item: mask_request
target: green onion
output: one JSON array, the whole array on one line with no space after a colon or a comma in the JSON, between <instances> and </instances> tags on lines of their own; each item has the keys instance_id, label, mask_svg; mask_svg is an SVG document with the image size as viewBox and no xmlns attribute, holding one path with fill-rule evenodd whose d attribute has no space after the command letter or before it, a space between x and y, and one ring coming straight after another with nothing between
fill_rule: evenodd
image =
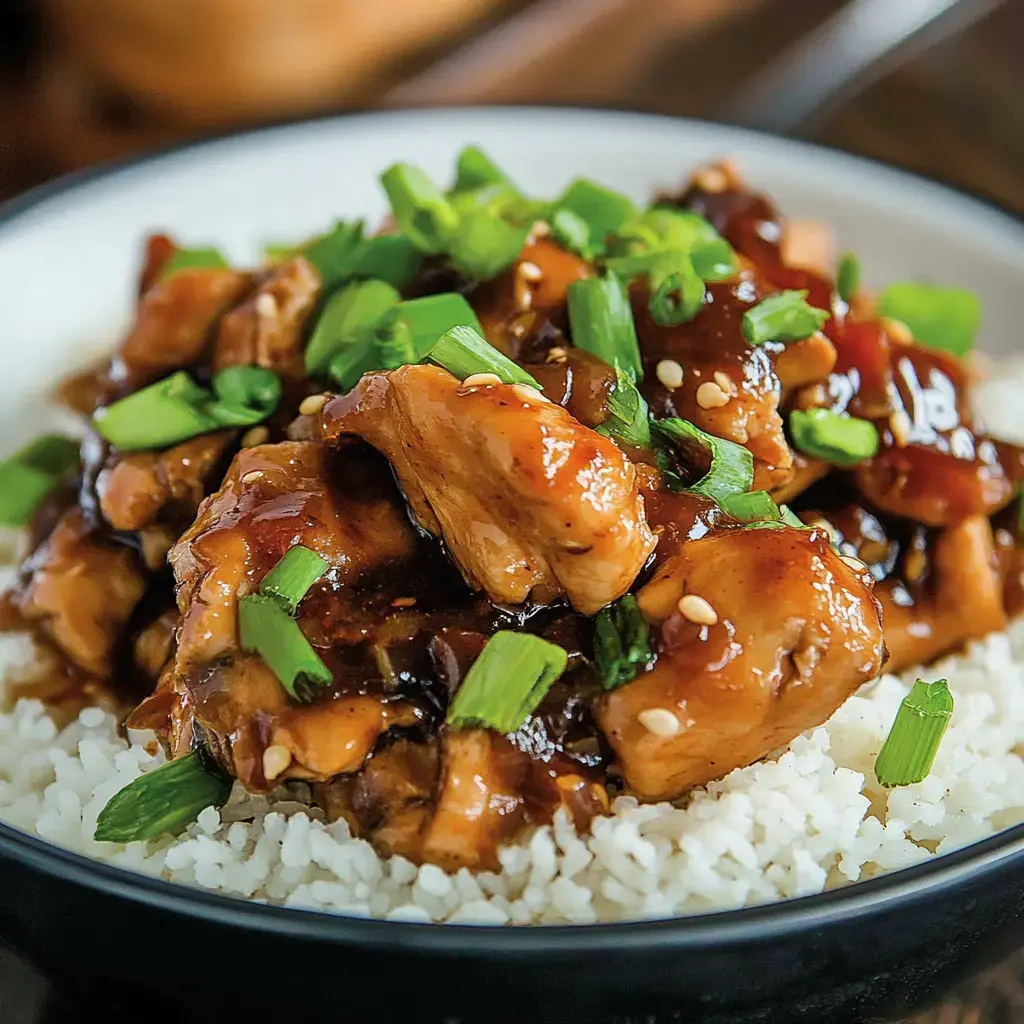
<instances>
[{"instance_id":1,"label":"green onion","mask_svg":"<svg viewBox=\"0 0 1024 1024\"><path fill-rule=\"evenodd\" d=\"M847 252L842 255L838 264L836 278L836 290L838 295L844 302L849 303L859 288L861 273L859 261L853 253Z\"/></svg>"},{"instance_id":2,"label":"green onion","mask_svg":"<svg viewBox=\"0 0 1024 1024\"><path fill-rule=\"evenodd\" d=\"M777 341L781 342L803 340L821 328L829 317L828 312L809 305L806 301L807 291L786 290L771 296L745 311L742 321L742 330L748 342L755 346L768 342Z\"/></svg>"},{"instance_id":3,"label":"green onion","mask_svg":"<svg viewBox=\"0 0 1024 1024\"><path fill-rule=\"evenodd\" d=\"M210 406L210 414L220 425L246 427L251 426L267 418L276 411L282 394L282 383L274 372L262 367L244 365L225 368L214 375L211 382L213 392L218 401Z\"/></svg>"},{"instance_id":4,"label":"green onion","mask_svg":"<svg viewBox=\"0 0 1024 1024\"><path fill-rule=\"evenodd\" d=\"M456 326L445 332L436 342L427 354L427 360L446 369L461 380L478 373L494 373L505 383L520 383L539 389L540 385L532 376L493 347L473 328L465 326Z\"/></svg>"},{"instance_id":5,"label":"green onion","mask_svg":"<svg viewBox=\"0 0 1024 1024\"><path fill-rule=\"evenodd\" d=\"M636 213L636 207L629 198L581 177L572 182L554 205L555 211L567 210L581 218L589 227L590 239L595 246L602 246L608 236L614 235L625 222Z\"/></svg>"},{"instance_id":6,"label":"green onion","mask_svg":"<svg viewBox=\"0 0 1024 1024\"><path fill-rule=\"evenodd\" d=\"M695 270L689 257L683 256L676 269L658 280L652 277L653 290L649 304L650 315L655 322L664 326L673 326L688 322L698 314L703 305L706 292L704 283Z\"/></svg>"},{"instance_id":7,"label":"green onion","mask_svg":"<svg viewBox=\"0 0 1024 1024\"><path fill-rule=\"evenodd\" d=\"M634 596L628 594L601 610L595 618L594 649L595 664L604 689L610 690L629 682L654 662L655 656L651 648L649 629L640 612Z\"/></svg>"},{"instance_id":8,"label":"green onion","mask_svg":"<svg viewBox=\"0 0 1024 1024\"><path fill-rule=\"evenodd\" d=\"M350 284L329 298L314 328L305 353L305 369L310 376L321 376L334 356L345 347L371 338L387 314L401 301L399 293L390 285L379 279Z\"/></svg>"},{"instance_id":9,"label":"green onion","mask_svg":"<svg viewBox=\"0 0 1024 1024\"><path fill-rule=\"evenodd\" d=\"M397 289L404 287L416 274L422 263L423 256L407 236L397 233L376 236L364 239L350 255L345 268L348 275L356 279L369 280L378 279Z\"/></svg>"},{"instance_id":10,"label":"green onion","mask_svg":"<svg viewBox=\"0 0 1024 1024\"><path fill-rule=\"evenodd\" d=\"M199 751L193 751L141 776L113 796L98 815L94 835L96 841L127 843L178 833L209 806L219 807L227 801L232 788L232 781L220 771L208 767Z\"/></svg>"},{"instance_id":11,"label":"green onion","mask_svg":"<svg viewBox=\"0 0 1024 1024\"><path fill-rule=\"evenodd\" d=\"M569 209L555 210L552 216L551 227L554 238L562 247L581 256L585 259L593 259L594 253L591 238L590 226L584 219Z\"/></svg>"},{"instance_id":12,"label":"green onion","mask_svg":"<svg viewBox=\"0 0 1024 1024\"><path fill-rule=\"evenodd\" d=\"M364 225L361 220L348 222L338 221L331 230L299 247L298 251L315 267L320 275L325 293L331 292L349 277L349 259L362 242Z\"/></svg>"},{"instance_id":13,"label":"green onion","mask_svg":"<svg viewBox=\"0 0 1024 1024\"><path fill-rule=\"evenodd\" d=\"M299 605L312 585L318 581L328 569L328 562L315 552L301 545L292 546L265 577L260 587L260 593L277 601L286 613L294 616Z\"/></svg>"},{"instance_id":14,"label":"green onion","mask_svg":"<svg viewBox=\"0 0 1024 1024\"><path fill-rule=\"evenodd\" d=\"M459 225L459 217L449 201L421 169L412 165L399 163L394 165L384 172L380 180L388 196L396 222L417 248L426 254L445 252Z\"/></svg>"},{"instance_id":15,"label":"green onion","mask_svg":"<svg viewBox=\"0 0 1024 1024\"><path fill-rule=\"evenodd\" d=\"M784 504L780 507L781 521L787 525L797 529L809 529L792 510L789 506Z\"/></svg>"},{"instance_id":16,"label":"green onion","mask_svg":"<svg viewBox=\"0 0 1024 1024\"><path fill-rule=\"evenodd\" d=\"M343 392L352 389L365 373L383 368L377 365L377 348L375 338L346 347L331 359L328 369L328 376L335 381Z\"/></svg>"},{"instance_id":17,"label":"green onion","mask_svg":"<svg viewBox=\"0 0 1024 1024\"><path fill-rule=\"evenodd\" d=\"M607 436L613 436L628 444L638 448L650 446L651 438L648 407L646 402L629 375L616 363L614 367L616 378L616 382L607 400L610 418L597 427L597 431Z\"/></svg>"},{"instance_id":18,"label":"green onion","mask_svg":"<svg viewBox=\"0 0 1024 1024\"><path fill-rule=\"evenodd\" d=\"M509 631L498 631L491 637L466 675L448 711L447 723L454 728L484 727L503 734L513 733L522 726L531 713L542 701L552 685L564 672L569 659L564 649L537 636Z\"/></svg>"},{"instance_id":19,"label":"green onion","mask_svg":"<svg viewBox=\"0 0 1024 1024\"><path fill-rule=\"evenodd\" d=\"M735 275L738 266L735 254L731 246L706 219L692 212L656 206L642 212L625 224L611 246L614 253L634 254L681 253L690 257L694 269L701 279L707 281L725 280Z\"/></svg>"},{"instance_id":20,"label":"green onion","mask_svg":"<svg viewBox=\"0 0 1024 1024\"><path fill-rule=\"evenodd\" d=\"M412 333L413 345L419 359L423 359L437 340L453 327L461 326L470 327L479 334L483 335L483 329L473 309L462 295L452 292L437 294L402 302L395 310Z\"/></svg>"},{"instance_id":21,"label":"green onion","mask_svg":"<svg viewBox=\"0 0 1024 1024\"><path fill-rule=\"evenodd\" d=\"M377 369L396 369L402 366L414 364L420 361L413 333L407 321L403 320L396 308L387 316L381 326L372 347L372 359Z\"/></svg>"},{"instance_id":22,"label":"green onion","mask_svg":"<svg viewBox=\"0 0 1024 1024\"><path fill-rule=\"evenodd\" d=\"M795 410L790 414L789 425L795 446L806 454L844 468L873 457L878 451L879 442L876 427L870 422L826 409Z\"/></svg>"},{"instance_id":23,"label":"green onion","mask_svg":"<svg viewBox=\"0 0 1024 1024\"><path fill-rule=\"evenodd\" d=\"M719 239L698 245L689 253L695 271L704 282L713 282L727 280L735 276L738 270L738 264L735 253L730 244L724 239Z\"/></svg>"},{"instance_id":24,"label":"green onion","mask_svg":"<svg viewBox=\"0 0 1024 1024\"><path fill-rule=\"evenodd\" d=\"M522 250L530 230L528 225L515 227L485 211L476 211L462 218L457 231L449 244L449 253L456 269L476 279L487 280L495 277L516 261Z\"/></svg>"},{"instance_id":25,"label":"green onion","mask_svg":"<svg viewBox=\"0 0 1024 1024\"><path fill-rule=\"evenodd\" d=\"M889 734L882 747L875 762L875 772L878 782L885 788L903 786L922 781L930 772L953 711L954 703L945 678L929 684L918 678L907 697L902 701Z\"/></svg>"},{"instance_id":26,"label":"green onion","mask_svg":"<svg viewBox=\"0 0 1024 1024\"><path fill-rule=\"evenodd\" d=\"M509 179L479 147L472 145L464 148L459 154L457 160L457 177L454 191L463 192L494 185L510 185Z\"/></svg>"},{"instance_id":27,"label":"green onion","mask_svg":"<svg viewBox=\"0 0 1024 1024\"><path fill-rule=\"evenodd\" d=\"M22 526L28 523L42 501L77 469L79 462L79 447L76 441L57 435L45 435L36 439L0 463L0 524L11 526Z\"/></svg>"},{"instance_id":28,"label":"green onion","mask_svg":"<svg viewBox=\"0 0 1024 1024\"><path fill-rule=\"evenodd\" d=\"M288 694L294 699L306 700L313 686L329 686L333 678L330 671L310 644L293 618L283 609L275 598L261 595L248 595L241 598L238 603L240 644L243 650L258 654L278 679Z\"/></svg>"},{"instance_id":29,"label":"green onion","mask_svg":"<svg viewBox=\"0 0 1024 1024\"><path fill-rule=\"evenodd\" d=\"M970 351L981 320L981 304L978 296L970 291L926 283L900 282L889 285L878 298L877 308L879 316L893 318L906 324L915 340L928 347L948 351L961 357Z\"/></svg>"},{"instance_id":30,"label":"green onion","mask_svg":"<svg viewBox=\"0 0 1024 1024\"><path fill-rule=\"evenodd\" d=\"M221 253L216 248L196 248L192 249L176 249L161 267L158 280L165 280L179 270L192 269L218 269L227 268L229 264Z\"/></svg>"},{"instance_id":31,"label":"green onion","mask_svg":"<svg viewBox=\"0 0 1024 1024\"><path fill-rule=\"evenodd\" d=\"M707 473L693 485L686 487L663 451L659 462L670 490L694 492L711 498L720 504L732 496L749 492L753 479L753 457L748 449L731 441L706 433L687 421L675 418L653 420L651 426L654 437L669 445L686 447L696 445L705 453L710 454L710 467Z\"/></svg>"},{"instance_id":32,"label":"green onion","mask_svg":"<svg viewBox=\"0 0 1024 1024\"><path fill-rule=\"evenodd\" d=\"M591 278L572 282L566 289L569 317L573 344L596 355L612 366L619 365L636 383L643 380L643 368L632 310L624 286L612 271L603 278Z\"/></svg>"},{"instance_id":33,"label":"green onion","mask_svg":"<svg viewBox=\"0 0 1024 1024\"><path fill-rule=\"evenodd\" d=\"M739 494L731 495L722 500L721 507L729 515L742 522L753 522L764 521L781 522L782 514L777 504L766 490L760 490Z\"/></svg>"}]
</instances>

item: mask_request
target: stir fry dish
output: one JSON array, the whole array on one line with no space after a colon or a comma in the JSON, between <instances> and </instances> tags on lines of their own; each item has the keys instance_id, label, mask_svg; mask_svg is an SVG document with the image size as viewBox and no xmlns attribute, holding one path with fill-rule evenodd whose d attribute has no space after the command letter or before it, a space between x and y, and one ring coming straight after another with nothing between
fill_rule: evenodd
<instances>
[{"instance_id":1,"label":"stir fry dish","mask_svg":"<svg viewBox=\"0 0 1024 1024\"><path fill-rule=\"evenodd\" d=\"M32 549L4 606L4 626L35 631L60 665L38 684L56 704L104 695L126 709L126 728L154 730L168 761L114 796L98 819L96 839L126 843L180 830L239 784L253 794L287 787L385 852L448 868L496 868L501 845L564 808L581 830L622 791L645 801L672 800L772 753L818 723L881 671L921 664L1003 626L1021 604L1019 495L1024 451L987 436L970 411L971 344L980 316L976 296L958 289L903 281L869 297L852 254L834 263L816 225L788 222L727 163L701 168L683 190L644 206L582 177L553 200L528 197L476 147L459 155L456 183L446 191L415 166L399 163L381 176L393 212L379 234L349 220L302 244L271 246L257 269L236 269L215 249L187 248L163 234L149 238L133 321L110 362L63 384L62 399L84 417L84 440L44 436L0 465L0 519L31 528ZM922 779L948 719L952 699L944 683L918 684L877 765L886 786Z\"/></svg>"}]
</instances>

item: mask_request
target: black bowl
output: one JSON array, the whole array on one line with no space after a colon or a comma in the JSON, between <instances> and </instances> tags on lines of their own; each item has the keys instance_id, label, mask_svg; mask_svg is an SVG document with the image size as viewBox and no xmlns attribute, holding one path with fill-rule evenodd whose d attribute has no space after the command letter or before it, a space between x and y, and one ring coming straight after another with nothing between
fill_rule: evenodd
<instances>
[{"instance_id":1,"label":"black bowl","mask_svg":"<svg viewBox=\"0 0 1024 1024\"><path fill-rule=\"evenodd\" d=\"M145 877L82 857L0 824L0 934L65 987L84 992L108 991L137 1006L140 1019L151 1019L156 1006L220 1020L248 1012L256 1019L366 1021L376 1018L422 1021L597 1021L630 1018L730 1024L861 1021L900 1015L950 987L966 964L974 968L1024 940L1024 824L934 861L842 889L758 908L655 922L599 926L505 928L384 923L251 903ZM98 172L90 171L47 186L0 209L0 223Z\"/></svg>"}]
</instances>

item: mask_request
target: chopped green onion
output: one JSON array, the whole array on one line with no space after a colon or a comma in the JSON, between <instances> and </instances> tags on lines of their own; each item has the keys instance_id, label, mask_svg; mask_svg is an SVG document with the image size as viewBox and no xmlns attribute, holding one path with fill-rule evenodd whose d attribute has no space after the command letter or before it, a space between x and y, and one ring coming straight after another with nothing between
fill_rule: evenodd
<instances>
[{"instance_id":1,"label":"chopped green onion","mask_svg":"<svg viewBox=\"0 0 1024 1024\"><path fill-rule=\"evenodd\" d=\"M329 293L341 284L349 275L349 261L353 254L362 243L364 226L361 220L348 222L338 221L330 231L299 247L299 251L317 270L320 275L325 293Z\"/></svg>"},{"instance_id":2,"label":"chopped green onion","mask_svg":"<svg viewBox=\"0 0 1024 1024\"><path fill-rule=\"evenodd\" d=\"M383 368L377 365L377 348L376 339L369 339L346 347L333 357L328 368L328 376L337 383L341 391L347 391L354 387L364 373Z\"/></svg>"},{"instance_id":3,"label":"chopped green onion","mask_svg":"<svg viewBox=\"0 0 1024 1024\"><path fill-rule=\"evenodd\" d=\"M636 206L629 198L581 177L572 182L554 205L555 210L568 210L588 224L592 244L603 247L607 237L615 234L626 221L636 213Z\"/></svg>"},{"instance_id":4,"label":"chopped green onion","mask_svg":"<svg viewBox=\"0 0 1024 1024\"><path fill-rule=\"evenodd\" d=\"M875 773L878 781L885 789L921 782L930 772L953 711L954 703L945 678L929 684L918 678L907 697L902 701L889 734L882 747L875 762Z\"/></svg>"},{"instance_id":5,"label":"chopped green onion","mask_svg":"<svg viewBox=\"0 0 1024 1024\"><path fill-rule=\"evenodd\" d=\"M664 326L673 326L688 322L698 314L703 306L706 292L704 283L695 270L689 256L682 256L675 270L663 276L652 277L653 289L649 304L650 315L655 322Z\"/></svg>"},{"instance_id":6,"label":"chopped green onion","mask_svg":"<svg viewBox=\"0 0 1024 1024\"><path fill-rule=\"evenodd\" d=\"M873 424L869 421L834 412L828 409L812 409L808 410L795 410L790 414L789 425L795 446L806 454L844 468L852 466L877 454L879 443L877 430Z\"/></svg>"},{"instance_id":7,"label":"chopped green onion","mask_svg":"<svg viewBox=\"0 0 1024 1024\"><path fill-rule=\"evenodd\" d=\"M530 230L528 225L515 227L485 211L476 211L462 218L457 231L449 244L449 252L455 268L475 279L487 280L495 277L516 261L522 250Z\"/></svg>"},{"instance_id":8,"label":"chopped green onion","mask_svg":"<svg viewBox=\"0 0 1024 1024\"><path fill-rule=\"evenodd\" d=\"M753 457L748 449L731 441L706 433L687 421L675 418L651 421L652 435L668 445L685 448L695 445L711 457L709 471L693 485L686 487L663 451L659 460L669 489L676 491L688 491L703 495L721 503L732 496L747 493L753 481Z\"/></svg>"},{"instance_id":9,"label":"chopped green onion","mask_svg":"<svg viewBox=\"0 0 1024 1024\"><path fill-rule=\"evenodd\" d=\"M539 384L532 376L493 347L473 328L465 326L456 326L445 332L436 342L427 354L427 360L446 369L461 380L478 373L494 373L505 383L520 383L539 389Z\"/></svg>"},{"instance_id":10,"label":"chopped green onion","mask_svg":"<svg viewBox=\"0 0 1024 1024\"><path fill-rule=\"evenodd\" d=\"M611 246L614 253L634 254L681 253L689 256L695 271L702 280L709 281L725 280L735 275L738 266L735 254L731 246L706 219L693 212L656 206L642 212L625 224Z\"/></svg>"},{"instance_id":11,"label":"chopped green onion","mask_svg":"<svg viewBox=\"0 0 1024 1024\"><path fill-rule=\"evenodd\" d=\"M737 275L738 265L734 251L726 239L719 239L700 244L691 251L690 256L695 272L704 282L714 282L727 280Z\"/></svg>"},{"instance_id":12,"label":"chopped green onion","mask_svg":"<svg viewBox=\"0 0 1024 1024\"><path fill-rule=\"evenodd\" d=\"M328 562L315 552L301 544L291 547L265 577L260 587L260 592L263 596L275 599L288 614L294 616L298 607L312 585L318 581L328 569Z\"/></svg>"},{"instance_id":13,"label":"chopped green onion","mask_svg":"<svg viewBox=\"0 0 1024 1024\"><path fill-rule=\"evenodd\" d=\"M594 651L595 664L604 689L610 690L629 682L654 662L655 656L651 648L649 629L640 612L635 597L629 594L601 610L595 618Z\"/></svg>"},{"instance_id":14,"label":"chopped green onion","mask_svg":"<svg viewBox=\"0 0 1024 1024\"><path fill-rule=\"evenodd\" d=\"M79 447L76 441L57 435L45 435L36 439L0 463L0 525L21 526L26 525L44 499L75 471L79 463Z\"/></svg>"},{"instance_id":15,"label":"chopped green onion","mask_svg":"<svg viewBox=\"0 0 1024 1024\"><path fill-rule=\"evenodd\" d=\"M261 595L245 595L238 602L240 644L243 650L258 654L275 675L292 699L307 700L313 686L329 686L333 679L332 674L303 634L296 621L283 609L275 598Z\"/></svg>"},{"instance_id":16,"label":"chopped green onion","mask_svg":"<svg viewBox=\"0 0 1024 1024\"><path fill-rule=\"evenodd\" d=\"M345 347L373 337L376 330L388 313L401 301L399 293L391 285L379 280L370 280L351 284L337 292L328 299L313 331L305 353L305 369L310 376L321 376L334 356Z\"/></svg>"},{"instance_id":17,"label":"chopped green onion","mask_svg":"<svg viewBox=\"0 0 1024 1024\"><path fill-rule=\"evenodd\" d=\"M379 330L373 345L373 360L377 369L394 369L419 362L420 357L416 347L414 336L408 322L402 319L396 308L386 317Z\"/></svg>"},{"instance_id":18,"label":"chopped green onion","mask_svg":"<svg viewBox=\"0 0 1024 1024\"><path fill-rule=\"evenodd\" d=\"M859 261L853 253L847 252L841 256L838 264L836 278L836 290L838 295L844 302L849 303L859 288L861 273Z\"/></svg>"},{"instance_id":19,"label":"chopped green onion","mask_svg":"<svg viewBox=\"0 0 1024 1024\"><path fill-rule=\"evenodd\" d=\"M413 347L421 361L439 338L453 327L462 326L470 327L479 334L483 335L483 329L473 309L461 294L450 292L404 301L397 307L396 312L412 333Z\"/></svg>"},{"instance_id":20,"label":"chopped green onion","mask_svg":"<svg viewBox=\"0 0 1024 1024\"><path fill-rule=\"evenodd\" d=\"M395 233L365 238L351 254L345 267L347 274L353 278L365 280L379 279L397 289L404 287L416 274L422 262L423 256L406 235Z\"/></svg>"},{"instance_id":21,"label":"chopped green onion","mask_svg":"<svg viewBox=\"0 0 1024 1024\"><path fill-rule=\"evenodd\" d=\"M982 311L979 297L970 291L927 283L901 282L889 285L878 298L877 309L880 316L896 319L906 324L915 340L928 347L948 351L962 357L970 351L981 320Z\"/></svg>"},{"instance_id":22,"label":"chopped green onion","mask_svg":"<svg viewBox=\"0 0 1024 1024\"><path fill-rule=\"evenodd\" d=\"M232 788L232 780L218 770L208 767L200 751L193 751L144 774L122 789L109 800L97 817L94 839L98 841L125 843L155 838L165 834L177 834L209 806L219 807L227 801Z\"/></svg>"},{"instance_id":23,"label":"chopped green onion","mask_svg":"<svg viewBox=\"0 0 1024 1024\"><path fill-rule=\"evenodd\" d=\"M785 524L797 529L806 529L808 528L792 510L789 506L784 504L780 506L781 520Z\"/></svg>"},{"instance_id":24,"label":"chopped green onion","mask_svg":"<svg viewBox=\"0 0 1024 1024\"><path fill-rule=\"evenodd\" d=\"M551 227L554 238L562 247L581 256L585 259L592 259L594 255L589 224L579 215L568 209L558 209L552 214Z\"/></svg>"},{"instance_id":25,"label":"chopped green onion","mask_svg":"<svg viewBox=\"0 0 1024 1024\"><path fill-rule=\"evenodd\" d=\"M571 282L566 291L573 344L596 355L612 366L619 365L636 383L643 380L643 368L633 315L629 300L621 281L612 271L605 278L590 278Z\"/></svg>"},{"instance_id":26,"label":"chopped green onion","mask_svg":"<svg viewBox=\"0 0 1024 1024\"><path fill-rule=\"evenodd\" d=\"M445 196L421 169L412 165L399 163L392 166L381 175L381 182L388 196L396 222L417 248L426 253L445 252L459 225L459 216Z\"/></svg>"},{"instance_id":27,"label":"chopped green onion","mask_svg":"<svg viewBox=\"0 0 1024 1024\"><path fill-rule=\"evenodd\" d=\"M822 328L829 316L828 312L809 305L806 301L807 291L786 290L771 296L745 311L742 321L742 330L748 342L754 346L773 341L781 342L803 340Z\"/></svg>"},{"instance_id":28,"label":"chopped green onion","mask_svg":"<svg viewBox=\"0 0 1024 1024\"><path fill-rule=\"evenodd\" d=\"M215 373L210 384L218 402L211 404L209 412L220 425L245 427L251 426L267 418L276 411L282 394L282 383L274 372L262 367L244 365L228 367Z\"/></svg>"},{"instance_id":29,"label":"chopped green onion","mask_svg":"<svg viewBox=\"0 0 1024 1024\"><path fill-rule=\"evenodd\" d=\"M597 427L597 431L607 436L613 436L630 445L640 448L649 446L651 439L648 405L629 375L616 363L614 367L616 378L616 382L607 399L610 418Z\"/></svg>"},{"instance_id":30,"label":"chopped green onion","mask_svg":"<svg viewBox=\"0 0 1024 1024\"><path fill-rule=\"evenodd\" d=\"M175 250L162 266L159 273L159 280L165 280L179 270L192 269L220 269L227 268L229 264L222 254L216 248L202 248L186 249L180 248Z\"/></svg>"},{"instance_id":31,"label":"chopped green onion","mask_svg":"<svg viewBox=\"0 0 1024 1024\"><path fill-rule=\"evenodd\" d=\"M457 160L457 178L454 191L463 192L494 185L510 185L509 180L502 170L477 146L472 145L464 148L459 154Z\"/></svg>"},{"instance_id":32,"label":"chopped green onion","mask_svg":"<svg viewBox=\"0 0 1024 1024\"><path fill-rule=\"evenodd\" d=\"M742 522L772 521L782 522L782 514L777 504L766 489L739 494L731 495L722 500L721 507L729 515Z\"/></svg>"},{"instance_id":33,"label":"chopped green onion","mask_svg":"<svg viewBox=\"0 0 1024 1024\"><path fill-rule=\"evenodd\" d=\"M454 728L484 727L503 734L515 733L543 700L552 685L564 672L569 660L564 649L537 636L509 631L498 631L491 637L466 675L448 711L447 723Z\"/></svg>"}]
</instances>

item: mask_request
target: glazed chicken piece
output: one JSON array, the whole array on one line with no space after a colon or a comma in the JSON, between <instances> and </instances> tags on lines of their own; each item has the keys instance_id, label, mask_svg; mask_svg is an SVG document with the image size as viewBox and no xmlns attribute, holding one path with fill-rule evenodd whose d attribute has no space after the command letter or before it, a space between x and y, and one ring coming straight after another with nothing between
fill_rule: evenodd
<instances>
[{"instance_id":1,"label":"glazed chicken piece","mask_svg":"<svg viewBox=\"0 0 1024 1024\"><path fill-rule=\"evenodd\" d=\"M613 442L576 422L566 411L525 386L500 384L465 387L443 368L421 365L365 376L353 391L328 403L322 414L324 436L329 444L355 433L388 456L419 524L443 540L469 584L498 602L520 603L529 598L547 604L563 593L578 610L589 615L626 592L654 549L655 540L646 522L635 469Z\"/></svg>"},{"instance_id":2,"label":"glazed chicken piece","mask_svg":"<svg viewBox=\"0 0 1024 1024\"><path fill-rule=\"evenodd\" d=\"M283 377L295 380L304 378L303 350L306 338L306 322L319 297L321 281L316 269L304 257L296 256L274 266L259 283L253 294L242 304L225 315L221 321L213 354L213 371L237 365L257 365L273 371Z\"/></svg>"},{"instance_id":3,"label":"glazed chicken piece","mask_svg":"<svg viewBox=\"0 0 1024 1024\"><path fill-rule=\"evenodd\" d=\"M643 800L669 799L761 758L827 718L857 687L877 674L885 656L877 603L872 595L870 574L853 570L831 549L826 531L784 528L719 531L684 545L637 595L642 615L660 634L661 655L651 671L600 698L596 719L618 757L628 786Z\"/></svg>"},{"instance_id":4,"label":"glazed chicken piece","mask_svg":"<svg viewBox=\"0 0 1024 1024\"><path fill-rule=\"evenodd\" d=\"M26 561L22 568L22 584L13 597L17 608L25 620L35 624L75 665L95 676L108 678L112 670L114 652L122 638L122 634L145 590L145 580L133 552L126 546L102 539L89 527L78 507L64 513L47 539Z\"/></svg>"}]
</instances>

